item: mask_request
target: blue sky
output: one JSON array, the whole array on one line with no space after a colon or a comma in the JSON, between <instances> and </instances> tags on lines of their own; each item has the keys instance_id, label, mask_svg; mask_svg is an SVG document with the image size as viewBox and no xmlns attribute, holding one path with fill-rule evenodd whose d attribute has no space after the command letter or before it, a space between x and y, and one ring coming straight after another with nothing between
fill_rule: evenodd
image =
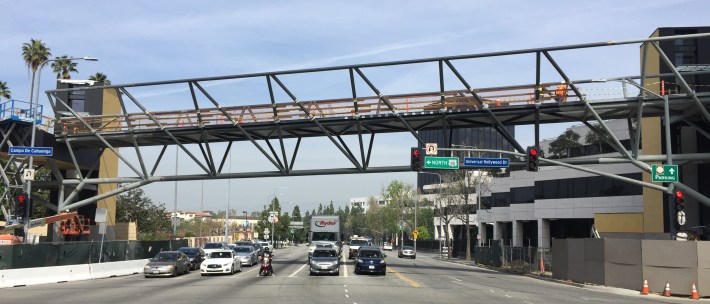
<instances>
[{"instance_id":1,"label":"blue sky","mask_svg":"<svg viewBox=\"0 0 710 304\"><path fill-rule=\"evenodd\" d=\"M99 62L80 62L72 79L84 79L97 72L104 72L114 84L203 77L466 54L647 37L658 27L703 26L710 8L708 1L294 1L18 1L0 0L0 81L7 82L15 99L29 100L30 78L21 57L21 46L32 38L40 39L50 47L53 55L92 56L99 58ZM414 184L416 173L231 180L231 208L251 211L259 209L276 190L282 200L309 209L331 202L342 206L351 198L378 194L389 181L397 179ZM638 74L638 45L566 52L553 55L573 79L600 78ZM534 82L530 58L522 56L460 64L460 68L472 85L481 87L509 85ZM427 66L400 70L372 71L372 77L384 94L425 90L432 85ZM312 140L303 142L299 157L298 168L348 167L348 163L327 140ZM407 165L408 148L416 143L411 135L387 135L377 139L372 166ZM310 80L289 79L299 96L316 97L347 94L341 83L326 76L315 76ZM264 92L253 88L261 84L245 82L212 84L211 90L238 103L264 103ZM144 100L156 108L179 107L173 102L187 93L182 87L163 87L135 91ZM262 158L254 157L256 149L242 143L233 158L233 171L271 170ZM198 210L201 202L201 182L180 182L178 186L178 210ZM228 181L206 181L204 191L204 209L225 209ZM144 187L151 197L173 209L174 183L162 183ZM179 173L199 173L198 169L181 153ZM519 127L516 136L523 146L531 142L530 127ZM47 68L42 75L42 91L53 88L54 74ZM174 155L158 168L158 174L174 174ZM555 137L563 128L551 125L542 128L542 138ZM157 156L157 149L145 149L149 159ZM554 74L546 74L546 81L560 80ZM121 175L128 176L132 173L123 165Z\"/></svg>"}]
</instances>

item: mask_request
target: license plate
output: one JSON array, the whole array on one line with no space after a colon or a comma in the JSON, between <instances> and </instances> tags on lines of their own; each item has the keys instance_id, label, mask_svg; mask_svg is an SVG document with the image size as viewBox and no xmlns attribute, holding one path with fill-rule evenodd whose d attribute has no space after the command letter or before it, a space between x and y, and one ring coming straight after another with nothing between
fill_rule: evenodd
<instances>
[{"instance_id":1,"label":"license plate","mask_svg":"<svg viewBox=\"0 0 710 304\"><path fill-rule=\"evenodd\" d=\"M322 270L323 269L328 269L328 266L320 266Z\"/></svg>"},{"instance_id":2,"label":"license plate","mask_svg":"<svg viewBox=\"0 0 710 304\"><path fill-rule=\"evenodd\" d=\"M369 269L375 269L375 266L371 266L373 265L369 266Z\"/></svg>"},{"instance_id":3,"label":"license plate","mask_svg":"<svg viewBox=\"0 0 710 304\"><path fill-rule=\"evenodd\" d=\"M154 270L153 273L153 274L157 274L160 272L158 270Z\"/></svg>"}]
</instances>

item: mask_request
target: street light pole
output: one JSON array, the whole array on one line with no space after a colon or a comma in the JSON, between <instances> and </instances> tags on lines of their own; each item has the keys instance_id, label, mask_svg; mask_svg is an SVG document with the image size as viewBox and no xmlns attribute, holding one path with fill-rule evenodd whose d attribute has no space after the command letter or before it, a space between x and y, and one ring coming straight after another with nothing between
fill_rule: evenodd
<instances>
[{"instance_id":1,"label":"street light pole","mask_svg":"<svg viewBox=\"0 0 710 304\"><path fill-rule=\"evenodd\" d=\"M271 207L271 211L270 215L272 216L271 224L272 222L271 237L271 244L272 248L276 248L274 246L275 225L275 220L276 216L275 215L274 204L275 203L270 201ZM276 193L279 188L283 189L287 189L289 187L283 187L279 186L274 189L273 197L276 199L277 195L277 193Z\"/></svg>"},{"instance_id":2,"label":"street light pole","mask_svg":"<svg viewBox=\"0 0 710 304\"><path fill-rule=\"evenodd\" d=\"M60 60L64 60L71 61L75 60L98 61L98 58L88 57L77 57L75 58L62 58L48 59L41 63L39 66L37 78L37 84L36 93L34 97L34 103L31 99L30 101L32 108L32 123L30 147L35 148L37 114L39 99L39 95L41 79L41 72L44 66L49 62ZM25 243L29 243L28 232L29 234L29 224L31 208L32 204L31 199L32 181L27 181L26 210L24 216L25 220L24 227L24 233ZM33 155L29 155L29 169L33 169ZM61 213L61 210L57 211Z\"/></svg>"}]
</instances>

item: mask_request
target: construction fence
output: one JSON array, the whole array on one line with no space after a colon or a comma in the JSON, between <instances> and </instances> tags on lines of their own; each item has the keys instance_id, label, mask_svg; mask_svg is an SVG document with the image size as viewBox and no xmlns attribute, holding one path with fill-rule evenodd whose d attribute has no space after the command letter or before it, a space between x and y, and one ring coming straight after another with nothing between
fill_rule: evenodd
<instances>
[{"instance_id":1,"label":"construction fence","mask_svg":"<svg viewBox=\"0 0 710 304\"><path fill-rule=\"evenodd\" d=\"M151 258L161 251L169 251L188 246L188 240L163 240L161 241L119 241L89 242L44 243L34 244L21 244L0 246L0 270L11 269L41 267L61 266L98 263L101 256L101 262L113 262L146 259Z\"/></svg>"}]
</instances>

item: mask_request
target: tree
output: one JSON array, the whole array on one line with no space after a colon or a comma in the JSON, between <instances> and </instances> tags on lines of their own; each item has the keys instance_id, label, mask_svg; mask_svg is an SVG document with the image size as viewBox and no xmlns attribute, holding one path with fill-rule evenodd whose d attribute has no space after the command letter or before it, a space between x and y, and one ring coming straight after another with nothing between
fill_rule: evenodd
<instances>
[{"instance_id":1,"label":"tree","mask_svg":"<svg viewBox=\"0 0 710 304\"><path fill-rule=\"evenodd\" d=\"M135 220L137 221L138 238L142 240L151 240L168 239L171 232L171 224L169 219L166 215L167 211L163 203L155 203L149 198L144 196L144 190L137 188L117 196L117 203L116 218L122 219Z\"/></svg>"},{"instance_id":2,"label":"tree","mask_svg":"<svg viewBox=\"0 0 710 304\"><path fill-rule=\"evenodd\" d=\"M428 227L424 225L418 227L418 239L423 240L428 240L432 239L432 237L429 232Z\"/></svg>"},{"instance_id":3,"label":"tree","mask_svg":"<svg viewBox=\"0 0 710 304\"><path fill-rule=\"evenodd\" d=\"M610 142L609 137L603 128L599 125L592 125L589 131L585 136L585 144L589 144L589 145L593 144L597 145L599 149L599 153L602 153L602 143L606 142Z\"/></svg>"},{"instance_id":4,"label":"tree","mask_svg":"<svg viewBox=\"0 0 710 304\"><path fill-rule=\"evenodd\" d=\"M88 79L91 80L99 82L103 82L106 85L111 85L111 81L109 79L108 80L106 75L100 72L98 72L95 74L90 76Z\"/></svg>"},{"instance_id":5,"label":"tree","mask_svg":"<svg viewBox=\"0 0 710 304\"><path fill-rule=\"evenodd\" d=\"M35 80L35 76L38 69L40 65L48 59L51 55L50 48L47 48L46 45L39 40L31 39L29 43L24 43L22 47L22 55L25 62L28 68L28 72L31 72L31 80L30 103L33 99L34 88Z\"/></svg>"},{"instance_id":6,"label":"tree","mask_svg":"<svg viewBox=\"0 0 710 304\"><path fill-rule=\"evenodd\" d=\"M57 73L57 79L71 79L71 72L77 73L78 71L76 69L77 63L70 60L68 55L62 55L64 56L54 58L57 59L52 63L51 67L53 68L53 72Z\"/></svg>"},{"instance_id":7,"label":"tree","mask_svg":"<svg viewBox=\"0 0 710 304\"><path fill-rule=\"evenodd\" d=\"M569 155L569 149L582 146L583 145L579 143L580 135L572 130L568 130L558 136L558 138L550 143L548 150L549 153L559 158L566 157Z\"/></svg>"},{"instance_id":8,"label":"tree","mask_svg":"<svg viewBox=\"0 0 710 304\"><path fill-rule=\"evenodd\" d=\"M11 92L9 88L7 87L7 83L2 81L0 81L0 97L3 97L7 99L11 99Z\"/></svg>"}]
</instances>

